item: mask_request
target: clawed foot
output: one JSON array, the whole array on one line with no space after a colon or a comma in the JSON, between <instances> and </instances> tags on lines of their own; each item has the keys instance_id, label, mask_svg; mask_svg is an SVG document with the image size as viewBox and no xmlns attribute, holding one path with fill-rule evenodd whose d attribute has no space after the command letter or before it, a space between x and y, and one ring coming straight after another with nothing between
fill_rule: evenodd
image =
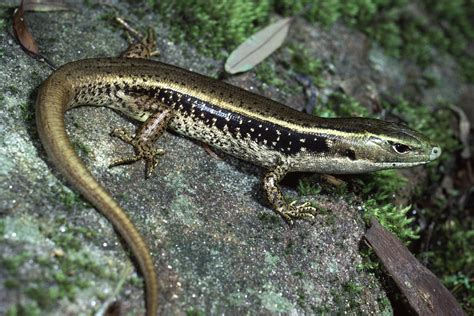
<instances>
[{"instance_id":1,"label":"clawed foot","mask_svg":"<svg viewBox=\"0 0 474 316\"><path fill-rule=\"evenodd\" d=\"M157 156L161 156L166 152L162 149L157 149L153 148L153 143L148 142L139 138L139 137L130 135L128 132L121 128L117 128L110 135L118 138L134 147L136 154L132 156L130 156L115 160L109 167L109 168L120 165L133 163L142 159L144 159L146 168L145 173L147 179L151 175L158 163Z\"/></svg>"},{"instance_id":2,"label":"clawed foot","mask_svg":"<svg viewBox=\"0 0 474 316\"><path fill-rule=\"evenodd\" d=\"M294 220L301 219L309 221L314 221L315 217L317 213L317 208L313 207L310 202L307 202L297 205L297 201L293 201L287 205L287 209L279 212L279 213L290 226L292 226Z\"/></svg>"},{"instance_id":3,"label":"clawed foot","mask_svg":"<svg viewBox=\"0 0 474 316\"><path fill-rule=\"evenodd\" d=\"M156 48L156 35L153 29L150 27L145 35L140 32L128 24L124 19L120 17L116 17L116 21L120 24L125 28L128 42L130 46L120 56L124 58L150 58L148 57L159 55L159 51Z\"/></svg>"}]
</instances>

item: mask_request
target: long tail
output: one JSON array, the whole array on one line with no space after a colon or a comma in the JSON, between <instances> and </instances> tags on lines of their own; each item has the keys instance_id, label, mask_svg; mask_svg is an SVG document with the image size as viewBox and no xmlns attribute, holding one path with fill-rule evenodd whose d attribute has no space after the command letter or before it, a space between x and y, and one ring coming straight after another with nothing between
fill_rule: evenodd
<instances>
[{"instance_id":1,"label":"long tail","mask_svg":"<svg viewBox=\"0 0 474 316\"><path fill-rule=\"evenodd\" d=\"M73 96L74 90L68 79L64 67L51 75L42 85L39 92L36 105L36 123L40 138L49 158L60 171L75 188L110 221L129 247L138 264L144 279L146 290L146 315L155 316L157 312L158 282L152 259L148 247L135 227L123 210L111 196L92 176L74 150L65 130L64 114Z\"/></svg>"}]
</instances>

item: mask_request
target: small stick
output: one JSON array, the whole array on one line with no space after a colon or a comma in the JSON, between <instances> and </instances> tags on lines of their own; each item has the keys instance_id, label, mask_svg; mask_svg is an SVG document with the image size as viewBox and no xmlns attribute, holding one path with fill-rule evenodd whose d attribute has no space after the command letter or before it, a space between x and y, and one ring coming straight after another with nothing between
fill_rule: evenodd
<instances>
[{"instance_id":1,"label":"small stick","mask_svg":"<svg viewBox=\"0 0 474 316\"><path fill-rule=\"evenodd\" d=\"M143 35L138 31L127 23L124 19L120 17L116 17L115 19L118 23L122 25L122 27L126 29L128 32L132 34L132 35L137 41L141 41L143 39Z\"/></svg>"}]
</instances>

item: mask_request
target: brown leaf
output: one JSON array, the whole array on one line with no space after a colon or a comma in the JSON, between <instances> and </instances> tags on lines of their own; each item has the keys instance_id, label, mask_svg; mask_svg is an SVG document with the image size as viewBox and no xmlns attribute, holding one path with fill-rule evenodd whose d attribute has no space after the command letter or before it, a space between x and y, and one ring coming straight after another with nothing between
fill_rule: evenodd
<instances>
[{"instance_id":1,"label":"brown leaf","mask_svg":"<svg viewBox=\"0 0 474 316\"><path fill-rule=\"evenodd\" d=\"M292 18L285 18L273 23L256 33L246 40L233 51L228 58L225 65L225 69L228 73L233 74L250 70L281 46L287 35Z\"/></svg>"},{"instance_id":2,"label":"brown leaf","mask_svg":"<svg viewBox=\"0 0 474 316\"><path fill-rule=\"evenodd\" d=\"M19 7L15 11L13 17L13 28L15 36L18 40L21 45L24 49L28 53L33 56L38 56L39 52L38 48L25 22L24 16L23 1L22 1Z\"/></svg>"},{"instance_id":3,"label":"brown leaf","mask_svg":"<svg viewBox=\"0 0 474 316\"><path fill-rule=\"evenodd\" d=\"M423 266L399 240L392 234L387 231L374 219L370 228L366 233L365 238L370 244L390 275L396 283L408 301L411 307L420 315L466 315L463 311L453 296L444 286L441 282L430 270Z\"/></svg>"}]
</instances>

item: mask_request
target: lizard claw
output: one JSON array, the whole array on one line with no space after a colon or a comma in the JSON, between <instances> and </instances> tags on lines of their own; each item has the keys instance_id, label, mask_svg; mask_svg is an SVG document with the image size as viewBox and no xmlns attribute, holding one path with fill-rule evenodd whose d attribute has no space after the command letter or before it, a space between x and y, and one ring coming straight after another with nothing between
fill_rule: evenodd
<instances>
[{"instance_id":1,"label":"lizard claw","mask_svg":"<svg viewBox=\"0 0 474 316\"><path fill-rule=\"evenodd\" d=\"M121 128L115 128L110 134L111 136L116 137L125 142L126 143L131 144L134 138L135 137L129 134L125 129Z\"/></svg>"},{"instance_id":2,"label":"lizard claw","mask_svg":"<svg viewBox=\"0 0 474 316\"><path fill-rule=\"evenodd\" d=\"M286 210L282 211L281 214L287 223L291 226L294 219L301 219L310 221L314 221L315 217L317 213L317 208L313 207L310 202L305 202L301 204L297 205L297 201L293 201L288 204Z\"/></svg>"}]
</instances>

